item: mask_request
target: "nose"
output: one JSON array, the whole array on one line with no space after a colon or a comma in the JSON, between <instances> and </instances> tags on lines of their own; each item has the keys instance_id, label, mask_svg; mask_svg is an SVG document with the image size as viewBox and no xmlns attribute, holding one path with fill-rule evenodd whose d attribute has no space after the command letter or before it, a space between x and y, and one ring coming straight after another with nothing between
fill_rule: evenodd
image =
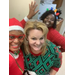
<instances>
[{"instance_id":1,"label":"nose","mask_svg":"<svg viewBox=\"0 0 75 75\"><path fill-rule=\"evenodd\" d=\"M15 38L14 41L16 43L20 42L19 41L18 38Z\"/></svg>"},{"instance_id":2,"label":"nose","mask_svg":"<svg viewBox=\"0 0 75 75\"><path fill-rule=\"evenodd\" d=\"M37 44L39 45L40 44L40 40L37 40L36 43Z\"/></svg>"},{"instance_id":3,"label":"nose","mask_svg":"<svg viewBox=\"0 0 75 75\"><path fill-rule=\"evenodd\" d=\"M48 21L51 21L49 18Z\"/></svg>"}]
</instances>

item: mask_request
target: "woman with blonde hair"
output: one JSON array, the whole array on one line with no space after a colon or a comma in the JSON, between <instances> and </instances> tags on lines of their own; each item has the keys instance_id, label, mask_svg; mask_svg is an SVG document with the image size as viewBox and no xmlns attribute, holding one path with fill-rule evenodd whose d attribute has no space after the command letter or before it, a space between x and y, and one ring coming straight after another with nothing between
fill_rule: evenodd
<instances>
[{"instance_id":1,"label":"woman with blonde hair","mask_svg":"<svg viewBox=\"0 0 75 75\"><path fill-rule=\"evenodd\" d=\"M44 75L49 73L51 75L55 75L56 73L59 69L61 65L62 56L61 52L58 47L48 40L47 39L48 28L47 28L45 24L39 21L35 20L31 21L33 20L31 20L27 22L25 26L25 37L24 41L25 47L24 45L25 49L24 51L26 51L22 54L24 54L25 66L25 68L28 70L34 71L37 75Z\"/></svg>"}]
</instances>

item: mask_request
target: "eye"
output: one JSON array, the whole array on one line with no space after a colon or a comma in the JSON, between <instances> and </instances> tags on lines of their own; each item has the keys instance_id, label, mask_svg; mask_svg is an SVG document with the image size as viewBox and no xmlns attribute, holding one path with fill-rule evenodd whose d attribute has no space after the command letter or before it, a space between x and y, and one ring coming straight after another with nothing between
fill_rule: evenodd
<instances>
[{"instance_id":1,"label":"eye","mask_svg":"<svg viewBox=\"0 0 75 75\"><path fill-rule=\"evenodd\" d=\"M9 36L9 39L14 39L16 37L14 36Z\"/></svg>"},{"instance_id":2,"label":"eye","mask_svg":"<svg viewBox=\"0 0 75 75\"><path fill-rule=\"evenodd\" d=\"M36 40L36 38L32 38L32 40Z\"/></svg>"},{"instance_id":3,"label":"eye","mask_svg":"<svg viewBox=\"0 0 75 75\"><path fill-rule=\"evenodd\" d=\"M45 38L41 37L40 40L44 39Z\"/></svg>"},{"instance_id":4,"label":"eye","mask_svg":"<svg viewBox=\"0 0 75 75\"><path fill-rule=\"evenodd\" d=\"M46 17L46 19L49 19L49 17Z\"/></svg>"},{"instance_id":5,"label":"eye","mask_svg":"<svg viewBox=\"0 0 75 75\"><path fill-rule=\"evenodd\" d=\"M54 21L54 19L51 19L51 21Z\"/></svg>"},{"instance_id":6,"label":"eye","mask_svg":"<svg viewBox=\"0 0 75 75\"><path fill-rule=\"evenodd\" d=\"M19 36L18 39L23 39L23 36Z\"/></svg>"}]
</instances>

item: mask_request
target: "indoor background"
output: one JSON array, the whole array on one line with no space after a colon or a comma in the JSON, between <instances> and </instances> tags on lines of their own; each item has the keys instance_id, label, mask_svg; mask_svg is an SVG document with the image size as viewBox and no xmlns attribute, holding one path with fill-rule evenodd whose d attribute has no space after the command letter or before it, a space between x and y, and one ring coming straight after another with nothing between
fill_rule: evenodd
<instances>
[{"instance_id":1,"label":"indoor background","mask_svg":"<svg viewBox=\"0 0 75 75\"><path fill-rule=\"evenodd\" d=\"M20 21L26 16L28 15L29 9L29 3L31 3L31 1L36 1L37 5L38 3L38 8L37 6L36 10L39 9L40 0L9 0L9 18L13 18L14 17L18 19ZM64 35L65 31L65 0L63 0L61 7L57 9L63 10L62 11L61 17L63 18L63 20L59 33L63 35ZM59 71L56 75L65 75L65 53L62 53L63 55L62 65ZM37 19L38 15L37 13L33 18Z\"/></svg>"}]
</instances>

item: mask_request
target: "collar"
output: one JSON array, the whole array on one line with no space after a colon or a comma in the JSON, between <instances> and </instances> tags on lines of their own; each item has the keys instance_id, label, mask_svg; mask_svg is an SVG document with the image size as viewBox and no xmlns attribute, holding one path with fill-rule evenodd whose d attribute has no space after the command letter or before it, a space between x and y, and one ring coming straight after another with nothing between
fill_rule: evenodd
<instances>
[{"instance_id":1,"label":"collar","mask_svg":"<svg viewBox=\"0 0 75 75\"><path fill-rule=\"evenodd\" d=\"M13 52L14 51L9 50L9 54L16 59L19 57L20 49L19 52L18 54Z\"/></svg>"},{"instance_id":2,"label":"collar","mask_svg":"<svg viewBox=\"0 0 75 75\"><path fill-rule=\"evenodd\" d=\"M30 53L35 56L39 56L43 53L41 52L37 54L33 53L30 49Z\"/></svg>"}]
</instances>

